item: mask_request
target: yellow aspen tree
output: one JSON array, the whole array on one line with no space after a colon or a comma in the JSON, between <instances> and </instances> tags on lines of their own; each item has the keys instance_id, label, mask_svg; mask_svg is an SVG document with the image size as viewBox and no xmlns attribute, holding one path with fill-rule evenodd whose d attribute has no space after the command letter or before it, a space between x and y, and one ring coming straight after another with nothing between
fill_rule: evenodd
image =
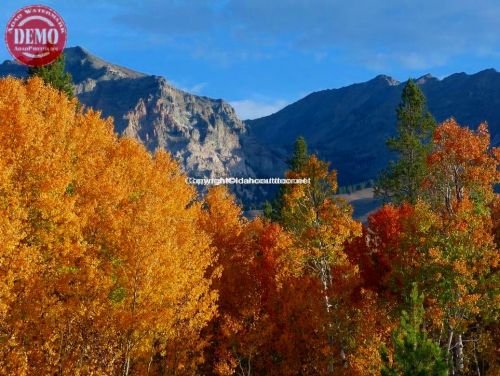
<instances>
[{"instance_id":1,"label":"yellow aspen tree","mask_svg":"<svg viewBox=\"0 0 500 376\"><path fill-rule=\"evenodd\" d=\"M165 153L151 155L134 140L116 138L111 119L103 120L98 112L82 110L76 101L47 86L37 77L26 82L8 78L0 81L0 260L1 291L0 296L0 366L10 374L131 374L160 373L193 374L202 359L203 342L199 334L215 312L215 293L211 289L211 275L207 272L213 260L209 237L197 227L200 207L196 200L196 191L186 183L178 165Z\"/></svg>"},{"instance_id":2,"label":"yellow aspen tree","mask_svg":"<svg viewBox=\"0 0 500 376\"><path fill-rule=\"evenodd\" d=\"M283 226L295 236L295 247L299 252L291 253L290 257L303 265L303 270L320 279L325 310L328 317L327 328L329 362L327 368L327 373L332 374L338 358L342 366L346 365L347 360L344 343L346 339L339 336L335 338L335 328L336 312L338 305L331 295L334 279L332 267L348 263L347 256L344 250L345 243L361 233L361 225L352 218L352 208L345 202L335 196L337 189L337 177L335 171L330 171L327 163L320 160L314 155L306 160L298 170L288 172L286 177L297 179L310 179L310 184L299 184L289 187L283 197L285 204L282 210ZM336 346L340 351L335 351Z\"/></svg>"}]
</instances>

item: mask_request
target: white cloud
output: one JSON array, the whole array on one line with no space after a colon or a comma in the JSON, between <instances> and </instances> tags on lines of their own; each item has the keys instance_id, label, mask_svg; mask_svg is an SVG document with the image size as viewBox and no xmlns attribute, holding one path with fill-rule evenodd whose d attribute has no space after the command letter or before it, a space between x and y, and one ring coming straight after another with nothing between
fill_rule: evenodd
<instances>
[{"instance_id":1,"label":"white cloud","mask_svg":"<svg viewBox=\"0 0 500 376\"><path fill-rule=\"evenodd\" d=\"M246 120L249 119L254 119L269 115L274 113L280 110L291 102L285 100L279 99L267 101L263 100L243 99L244 100L231 101L230 104L234 107L236 112L240 119Z\"/></svg>"}]
</instances>

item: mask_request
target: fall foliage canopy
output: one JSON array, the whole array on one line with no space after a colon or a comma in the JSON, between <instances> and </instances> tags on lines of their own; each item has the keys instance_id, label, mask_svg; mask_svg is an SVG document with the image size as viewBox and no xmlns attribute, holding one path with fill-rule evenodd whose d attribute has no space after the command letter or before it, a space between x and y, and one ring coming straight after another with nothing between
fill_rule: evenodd
<instances>
[{"instance_id":1,"label":"fall foliage canopy","mask_svg":"<svg viewBox=\"0 0 500 376\"><path fill-rule=\"evenodd\" d=\"M112 122L35 77L25 81L8 78L0 80L0 373L11 375L297 375L498 375L499 312L498 273L500 226L500 199L494 188L499 182L499 150L491 147L486 123L472 130L451 119L437 126L418 160L421 164L411 184L411 199L396 200L374 211L363 225L354 219L352 207L337 195L337 173L325 162L307 151L304 139L298 141L287 178L310 178L310 184L291 185L281 189L267 216L248 219L228 188L215 186L202 196L186 182L185 174L166 151L151 153L135 140L115 135ZM406 194L393 184L391 194L404 198Z\"/></svg>"},{"instance_id":2,"label":"fall foliage canopy","mask_svg":"<svg viewBox=\"0 0 500 376\"><path fill-rule=\"evenodd\" d=\"M111 120L102 120L97 112L79 110L74 102L36 78L25 83L9 78L0 81L0 117L1 215L0 238L2 242L0 257L1 304L0 329L0 368L9 374L117 374L144 374L147 367L193 370L200 361L203 344L199 334L215 313L216 292L211 289L211 276L206 273L215 260L208 236L196 227L201 205L193 203L196 192L186 184L177 164L163 151L152 157L141 145L129 139L115 137Z\"/></svg>"}]
</instances>

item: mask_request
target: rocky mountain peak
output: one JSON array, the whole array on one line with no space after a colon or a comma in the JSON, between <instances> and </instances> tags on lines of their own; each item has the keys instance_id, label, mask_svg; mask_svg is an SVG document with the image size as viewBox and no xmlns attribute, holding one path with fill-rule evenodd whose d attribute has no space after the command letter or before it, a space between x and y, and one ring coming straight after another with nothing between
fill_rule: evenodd
<instances>
[{"instance_id":1,"label":"rocky mountain peak","mask_svg":"<svg viewBox=\"0 0 500 376\"><path fill-rule=\"evenodd\" d=\"M400 84L401 83L397 80L389 76L381 74L381 75L376 76L371 82L383 83L389 86L396 86Z\"/></svg>"},{"instance_id":2,"label":"rocky mountain peak","mask_svg":"<svg viewBox=\"0 0 500 376\"><path fill-rule=\"evenodd\" d=\"M422 85L430 81L435 80L439 80L432 75L433 74L428 73L418 78L415 82L420 85Z\"/></svg>"},{"instance_id":3,"label":"rocky mountain peak","mask_svg":"<svg viewBox=\"0 0 500 376\"><path fill-rule=\"evenodd\" d=\"M75 86L75 91L81 103L101 111L104 116L113 116L117 133L135 138L145 145L149 150L166 149L178 160L188 175L198 177L255 176L254 170L247 164L242 148L241 138L246 132L246 127L229 104L223 100L193 95L176 88L163 77L148 75L110 63L77 46L65 49L65 59L66 69L72 76ZM0 76L13 75L19 77L26 77L26 68L14 62L6 62L0 65Z\"/></svg>"},{"instance_id":4,"label":"rocky mountain peak","mask_svg":"<svg viewBox=\"0 0 500 376\"><path fill-rule=\"evenodd\" d=\"M134 78L145 77L145 74L107 62L100 58L92 54L88 51L80 46L65 48L65 61L67 70L72 73L73 81L77 85L88 79L99 80L111 80L127 78Z\"/></svg>"}]
</instances>

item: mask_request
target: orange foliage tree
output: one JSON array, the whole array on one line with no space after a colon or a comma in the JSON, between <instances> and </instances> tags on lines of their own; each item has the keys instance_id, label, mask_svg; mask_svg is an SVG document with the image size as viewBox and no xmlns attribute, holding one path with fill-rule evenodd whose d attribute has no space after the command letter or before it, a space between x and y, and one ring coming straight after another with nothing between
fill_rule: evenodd
<instances>
[{"instance_id":1,"label":"orange foliage tree","mask_svg":"<svg viewBox=\"0 0 500 376\"><path fill-rule=\"evenodd\" d=\"M413 282L417 282L426 297L427 326L434 338L447 353L450 372L461 374L472 371L482 375L494 362L493 349L495 313L498 309L498 296L495 286L498 281L498 244L495 240L493 222L498 198L492 187L498 183L498 150L490 148L490 141L487 127L484 123L475 131L462 127L452 119L441 124L434 133L432 151L427 161L429 174L421 187L423 200L419 200L415 205L385 206L370 216L363 236L352 243L348 252L352 260L359 265L365 286L384 296L383 304L397 317L398 308L409 293Z\"/></svg>"},{"instance_id":2,"label":"orange foliage tree","mask_svg":"<svg viewBox=\"0 0 500 376\"><path fill-rule=\"evenodd\" d=\"M205 211L201 219L201 227L211 235L212 243L217 255L217 271L220 277L213 283L219 294L219 311L205 332L211 343L207 351L207 363L203 369L204 373L224 375L234 374L247 375L268 373L275 374L293 374L306 367L315 352L305 351L312 348L311 338L307 336L315 330L312 326L304 331L305 324L311 324L313 316L323 310L313 309L308 310L310 299L304 299L310 292L307 287L311 285L290 277L291 275L280 260L280 256L290 245L290 236L278 225L257 219L253 221L247 221L225 187L215 187L209 191L205 198Z\"/></svg>"},{"instance_id":3,"label":"orange foliage tree","mask_svg":"<svg viewBox=\"0 0 500 376\"><path fill-rule=\"evenodd\" d=\"M219 276L213 283L219 294L219 311L205 332L212 343L207 352L207 363L203 372L224 375L236 373L246 375L263 372L268 359L271 355L269 350L274 324L271 303L276 296L279 266L276 256L280 248L286 246L288 241L286 236L277 225L267 224L258 219L250 222L243 217L241 211L225 187L215 187L208 192L205 199L205 211L200 220L200 227L210 234L217 257L217 263L214 270Z\"/></svg>"},{"instance_id":4,"label":"orange foliage tree","mask_svg":"<svg viewBox=\"0 0 500 376\"><path fill-rule=\"evenodd\" d=\"M348 244L347 250L350 260L358 266L365 288L375 291L387 303L400 301L405 294L402 290L405 281L418 265L418 253L414 247L408 250L401 250L406 246L404 236L411 229L411 219L414 214L414 207L406 203L399 206L395 206L391 204L385 205L369 216L366 224L363 228L363 234Z\"/></svg>"},{"instance_id":5,"label":"orange foliage tree","mask_svg":"<svg viewBox=\"0 0 500 376\"><path fill-rule=\"evenodd\" d=\"M192 374L202 359L203 342L199 334L214 314L216 295L210 288L212 276L206 272L214 260L208 236L198 229L199 205L194 202L196 191L186 184L177 164L163 152L153 156L133 140L116 138L111 120L102 120L97 112L82 110L64 95L44 85L40 79L32 79L26 83L10 78L0 80L0 280L2 284L0 295L0 369L9 374L131 374L160 373Z\"/></svg>"},{"instance_id":6,"label":"orange foliage tree","mask_svg":"<svg viewBox=\"0 0 500 376\"><path fill-rule=\"evenodd\" d=\"M499 149L490 149L490 137L486 124L481 124L476 131L461 126L452 118L436 128L433 139L433 150L428 161L430 173L425 184L429 204L420 206L416 213L427 219L428 239L422 248L425 254L422 271L424 291L433 304L434 321L446 335L445 345L449 356L450 369L461 374L470 370L482 374L486 371L482 359L487 356L485 349L491 341L490 334L484 331L495 320L495 313L499 309L497 293L492 288L498 281L498 247L495 241L491 208L497 196L492 187L499 182ZM489 359L490 366L495 362Z\"/></svg>"},{"instance_id":7,"label":"orange foliage tree","mask_svg":"<svg viewBox=\"0 0 500 376\"><path fill-rule=\"evenodd\" d=\"M379 361L378 348L381 337L376 334L377 328L385 328L378 320L366 320L367 312L372 312L374 295L362 288L360 276L357 267L348 259L345 247L347 242L361 234L361 225L352 219L352 208L336 196L337 185L336 172L330 171L327 164L313 155L306 160L299 170L288 172L287 178L310 178L310 184L294 185L289 188L284 196L285 203L282 213L284 227L293 235L294 243L290 251L284 256L290 264L298 264L302 274L311 277L317 278L321 288L319 294L323 302L324 322L317 328L324 333L326 340L323 350L324 367L320 373L363 374L377 374Z\"/></svg>"}]
</instances>

